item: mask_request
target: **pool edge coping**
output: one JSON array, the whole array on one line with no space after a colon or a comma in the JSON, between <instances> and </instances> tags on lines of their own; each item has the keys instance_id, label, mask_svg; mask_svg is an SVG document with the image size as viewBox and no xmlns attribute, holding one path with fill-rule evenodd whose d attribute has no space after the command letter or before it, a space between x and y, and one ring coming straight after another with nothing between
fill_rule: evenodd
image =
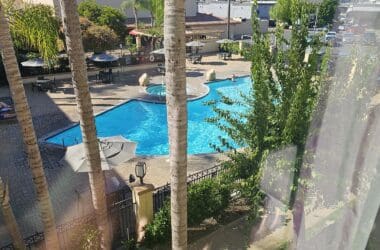
<instances>
[{"instance_id":1,"label":"pool edge coping","mask_svg":"<svg viewBox=\"0 0 380 250\"><path fill-rule=\"evenodd\" d=\"M45 141L49 138L61 133L66 130L78 125L80 126L80 121L78 121L71 124L60 129L58 129L47 134L42 136L37 140L39 144L46 145L48 145L52 147L63 149L69 147L58 144ZM150 100L146 100L141 98L136 97L138 98L133 98L126 100L125 100L118 104L105 110L98 112L94 114L94 120L96 116L97 116L110 111L120 106L132 101L139 101L151 103L161 104L165 104L166 102L162 102ZM226 77L228 78L213 80L215 81L207 81L200 84L204 85L207 89L207 92L204 94L192 99L190 99L186 102L190 102L203 98L208 95L210 91L210 87L207 85L210 84L215 83L226 80L231 80L231 78ZM139 157L149 157L168 156L169 154L165 155L136 155ZM189 154L187 155L203 155L216 154L219 152L213 152L209 153ZM251 76L249 75L243 75L239 76L236 76L236 78L243 78Z\"/></svg>"}]
</instances>

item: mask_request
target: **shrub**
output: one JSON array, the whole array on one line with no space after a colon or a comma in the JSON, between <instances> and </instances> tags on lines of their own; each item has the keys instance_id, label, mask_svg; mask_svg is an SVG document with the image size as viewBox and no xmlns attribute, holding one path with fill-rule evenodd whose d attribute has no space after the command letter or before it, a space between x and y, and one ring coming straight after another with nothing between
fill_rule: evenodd
<instances>
[{"instance_id":1,"label":"shrub","mask_svg":"<svg viewBox=\"0 0 380 250\"><path fill-rule=\"evenodd\" d=\"M217 179L207 179L198 183L191 185L188 191L188 221L189 225L195 225L201 223L205 219L213 217L214 218L218 218L224 211L227 207L229 203L230 195L230 190L228 186L220 183Z\"/></svg>"},{"instance_id":2,"label":"shrub","mask_svg":"<svg viewBox=\"0 0 380 250\"><path fill-rule=\"evenodd\" d=\"M78 9L79 15L86 18L95 24L103 26L104 25L112 29L120 38L124 39L126 32L125 19L126 21L125 15L118 9L108 6L104 6L97 3L93 0L85 0L79 4Z\"/></svg>"},{"instance_id":3,"label":"shrub","mask_svg":"<svg viewBox=\"0 0 380 250\"><path fill-rule=\"evenodd\" d=\"M99 26L95 25L87 28L87 30L83 31L83 43L85 51L92 51L96 53L101 52L103 52L107 50L115 48L115 47L118 43L118 38L115 32L111 29L106 26Z\"/></svg>"},{"instance_id":4,"label":"shrub","mask_svg":"<svg viewBox=\"0 0 380 250\"><path fill-rule=\"evenodd\" d=\"M216 218L220 216L228 206L230 197L230 190L228 186L220 183L217 179L207 179L192 185L188 189L188 225L195 225L200 223L205 219L213 217ZM144 243L147 247L151 247L157 244L167 243L171 237L170 205L169 201L167 201L158 213L156 213L152 222L148 224L145 230L145 234Z\"/></svg>"},{"instance_id":5,"label":"shrub","mask_svg":"<svg viewBox=\"0 0 380 250\"><path fill-rule=\"evenodd\" d=\"M152 222L148 224L145 230L144 244L148 247L151 247L157 244L160 244L168 241L171 237L171 231L170 208L170 203L168 200L164 205L160 210L160 211L156 213Z\"/></svg>"}]
</instances>

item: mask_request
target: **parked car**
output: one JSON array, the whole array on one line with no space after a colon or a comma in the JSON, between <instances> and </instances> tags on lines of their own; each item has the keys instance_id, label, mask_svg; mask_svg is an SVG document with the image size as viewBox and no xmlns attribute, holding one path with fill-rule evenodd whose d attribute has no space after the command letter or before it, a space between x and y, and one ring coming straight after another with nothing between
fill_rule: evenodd
<instances>
[{"instance_id":1,"label":"parked car","mask_svg":"<svg viewBox=\"0 0 380 250\"><path fill-rule=\"evenodd\" d=\"M329 31L325 36L325 43L329 44L333 46L335 46L337 42L337 35L335 31Z\"/></svg>"},{"instance_id":2,"label":"parked car","mask_svg":"<svg viewBox=\"0 0 380 250\"><path fill-rule=\"evenodd\" d=\"M339 27L338 25L338 30L341 31L345 31L345 26L344 25L340 25Z\"/></svg>"},{"instance_id":3,"label":"parked car","mask_svg":"<svg viewBox=\"0 0 380 250\"><path fill-rule=\"evenodd\" d=\"M363 43L368 45L372 45L376 44L376 34L373 32L366 32L365 34L364 32L362 39Z\"/></svg>"}]
</instances>

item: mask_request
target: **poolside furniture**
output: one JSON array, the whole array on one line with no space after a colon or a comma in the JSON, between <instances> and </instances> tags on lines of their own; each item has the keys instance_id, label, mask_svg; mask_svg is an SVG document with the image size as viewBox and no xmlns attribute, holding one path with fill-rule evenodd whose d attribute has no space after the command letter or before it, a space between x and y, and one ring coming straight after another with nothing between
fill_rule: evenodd
<instances>
[{"instance_id":1,"label":"poolside furniture","mask_svg":"<svg viewBox=\"0 0 380 250\"><path fill-rule=\"evenodd\" d=\"M165 70L165 65L163 63L159 63L157 67L157 69L158 73L163 74L165 74L166 68Z\"/></svg>"},{"instance_id":2,"label":"poolside furniture","mask_svg":"<svg viewBox=\"0 0 380 250\"><path fill-rule=\"evenodd\" d=\"M0 98L0 121L16 120L16 116L15 111L12 105L13 103L11 98L7 97L3 98Z\"/></svg>"},{"instance_id":3,"label":"poolside furniture","mask_svg":"<svg viewBox=\"0 0 380 250\"><path fill-rule=\"evenodd\" d=\"M231 58L232 56L233 55L229 52L220 52L222 53L218 53L218 57L221 59L226 60Z\"/></svg>"},{"instance_id":4,"label":"poolside furniture","mask_svg":"<svg viewBox=\"0 0 380 250\"><path fill-rule=\"evenodd\" d=\"M34 89L37 88L39 91L44 92L48 91L48 90L52 91L55 87L55 77L54 80L48 79L47 79L42 76L37 78L36 82L32 83L32 90L34 93Z\"/></svg>"},{"instance_id":5,"label":"poolside furniture","mask_svg":"<svg viewBox=\"0 0 380 250\"><path fill-rule=\"evenodd\" d=\"M201 63L202 57L202 55L193 55L189 57L189 61L194 64Z\"/></svg>"},{"instance_id":6,"label":"poolside furniture","mask_svg":"<svg viewBox=\"0 0 380 250\"><path fill-rule=\"evenodd\" d=\"M99 146L101 161L101 166L102 170L110 170L114 167L135 157L135 153L137 144L134 142L126 139L122 136L118 135L120 136L116 136L99 138ZM61 164L70 166L75 172L90 172L91 170L86 158L82 156L86 153L84 153L84 147L82 143L76 145L68 147L65 155L60 161Z\"/></svg>"},{"instance_id":7,"label":"poolside furniture","mask_svg":"<svg viewBox=\"0 0 380 250\"><path fill-rule=\"evenodd\" d=\"M113 81L113 75L111 67L108 71L109 72L105 71L101 71L103 70L99 71L99 72L97 76L97 80L99 80L104 83L109 83Z\"/></svg>"}]
</instances>

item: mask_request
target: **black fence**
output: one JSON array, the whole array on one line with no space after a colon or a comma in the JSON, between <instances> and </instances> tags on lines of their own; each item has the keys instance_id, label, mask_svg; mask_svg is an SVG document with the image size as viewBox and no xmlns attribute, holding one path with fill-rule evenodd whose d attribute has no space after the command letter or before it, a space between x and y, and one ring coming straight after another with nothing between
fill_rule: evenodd
<instances>
[{"instance_id":1,"label":"black fence","mask_svg":"<svg viewBox=\"0 0 380 250\"><path fill-rule=\"evenodd\" d=\"M187 179L187 185L189 186L193 184L197 183L205 179L208 179L216 177L224 171L223 166L219 165L214 166L214 167L197 172L188 176ZM170 185L168 182L166 185L159 187L154 190L153 197L153 207L154 213L158 212L165 202L170 196L171 188L170 190Z\"/></svg>"},{"instance_id":2,"label":"black fence","mask_svg":"<svg viewBox=\"0 0 380 250\"><path fill-rule=\"evenodd\" d=\"M126 187L125 188L107 195L108 211L112 227L112 231L113 239L116 244L122 240L134 238L136 231L135 205L133 200L131 188ZM93 213L87 215L57 226L57 231L61 249L66 250L77 249L78 237L83 234L83 231L91 227L96 228L96 215ZM187 182L188 186L206 179L214 178L224 171L221 165L218 165L211 168L192 174L187 177ZM164 203L170 196L170 184L166 184L166 185L156 188L153 195L153 208L155 214L162 207ZM24 239L27 249L44 249L43 243L44 239L44 232L36 232L36 233ZM0 250L11 250L15 249L12 243L2 247L1 246Z\"/></svg>"},{"instance_id":3,"label":"black fence","mask_svg":"<svg viewBox=\"0 0 380 250\"><path fill-rule=\"evenodd\" d=\"M107 201L109 205L108 210L108 214L111 224L111 230L113 237L114 245L118 245L119 242L124 239L129 239L134 237L136 231L135 207L132 197L132 193L129 187L123 189L107 195ZM79 249L80 238L86 230L96 229L96 216L94 212L90 214L74 219L66 223L57 226L57 232L61 250ZM36 233L24 239L27 249L44 249L44 232L36 232ZM12 243L0 248L0 250L11 250L15 249Z\"/></svg>"}]
</instances>

